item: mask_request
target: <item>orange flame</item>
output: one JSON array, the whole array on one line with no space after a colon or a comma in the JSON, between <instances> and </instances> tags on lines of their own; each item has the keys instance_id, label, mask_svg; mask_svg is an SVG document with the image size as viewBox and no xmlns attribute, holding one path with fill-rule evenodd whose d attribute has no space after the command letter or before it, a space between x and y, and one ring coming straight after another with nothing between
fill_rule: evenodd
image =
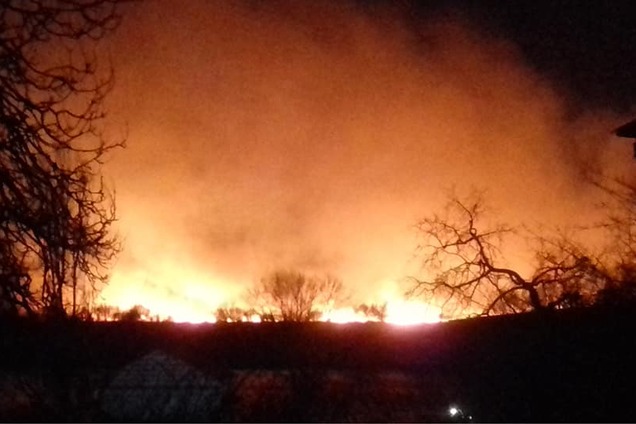
<instances>
[{"instance_id":1,"label":"orange flame","mask_svg":"<svg viewBox=\"0 0 636 424\"><path fill-rule=\"evenodd\" d=\"M225 281L214 281L208 276L183 269L177 270L166 266L159 275L141 271L130 273L115 272L111 279L111 283L101 294L101 302L126 310L137 304L142 305L150 310L152 316L163 320L169 319L175 322L210 323L217 322L214 314L217 308L240 296L236 289L233 294L228 288L237 286ZM439 322L441 310L437 307L418 300L405 300L396 290L397 283L386 283L380 297L387 302L385 322L398 325L407 325ZM351 307L333 308L323 313L321 321L339 323L378 321L377 318L367 316ZM255 315L248 320L252 322L260 322L259 318ZM162 281L161 285L152 281Z\"/></svg>"}]
</instances>

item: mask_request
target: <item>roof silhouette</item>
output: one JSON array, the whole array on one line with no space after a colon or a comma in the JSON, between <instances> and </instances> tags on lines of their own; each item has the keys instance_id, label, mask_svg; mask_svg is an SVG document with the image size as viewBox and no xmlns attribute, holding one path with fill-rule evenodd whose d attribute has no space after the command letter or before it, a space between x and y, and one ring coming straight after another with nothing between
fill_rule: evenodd
<instances>
[{"instance_id":1,"label":"roof silhouette","mask_svg":"<svg viewBox=\"0 0 636 424\"><path fill-rule=\"evenodd\" d=\"M630 138L636 138L636 119L633 120L621 126L614 130L614 132L617 136L621 137Z\"/></svg>"}]
</instances>

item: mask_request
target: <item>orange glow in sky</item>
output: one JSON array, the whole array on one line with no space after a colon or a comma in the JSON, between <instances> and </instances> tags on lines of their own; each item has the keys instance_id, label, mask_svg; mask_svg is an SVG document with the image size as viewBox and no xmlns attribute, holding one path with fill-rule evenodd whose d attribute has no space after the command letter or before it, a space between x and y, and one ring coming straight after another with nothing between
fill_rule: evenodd
<instances>
[{"instance_id":1,"label":"orange glow in sky","mask_svg":"<svg viewBox=\"0 0 636 424\"><path fill-rule=\"evenodd\" d=\"M392 282L418 272L418 263L409 264L417 244L412 225L442 207L449 187L461 193L474 188L486 191L486 200L502 223L533 227L593 223L595 203L580 178L578 154L589 151L601 168L630 156L628 143L612 143L606 119L563 120L569 113L558 91L535 72L508 42L489 36L458 17L426 27L415 39L392 14L362 14L337 2L226 2L157 0L137 3L105 47L112 55L118 81L108 99L110 126L127 128L127 147L104 166L104 176L117 191L118 226L125 247L112 269L112 279L97 301L126 309L139 303L160 317L189 322L213 321L216 307L234 302L270 268L289 268L311 273L333 272L356 299L324 315L333 322L363 321L351 308L363 303L388 304L387 322L404 323L439 321L439 309L402 296L405 289Z\"/></svg>"}]
</instances>

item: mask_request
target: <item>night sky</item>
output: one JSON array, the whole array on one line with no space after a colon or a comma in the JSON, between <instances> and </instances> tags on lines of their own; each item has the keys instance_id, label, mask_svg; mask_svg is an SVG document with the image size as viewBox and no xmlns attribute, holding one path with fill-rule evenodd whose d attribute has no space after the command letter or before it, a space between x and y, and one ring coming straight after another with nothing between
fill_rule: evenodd
<instances>
[{"instance_id":1,"label":"night sky","mask_svg":"<svg viewBox=\"0 0 636 424\"><path fill-rule=\"evenodd\" d=\"M636 82L633 75L636 64L636 5L629 1L537 1L523 0L508 2L482 0L469 2L448 0L440 1L403 2L416 28L438 18L439 15L462 15L484 33L490 36L510 40L521 52L530 65L547 78L571 98L573 112L577 113L586 108L608 109L623 112L633 111L636 95ZM370 2L378 4L389 4L392 2Z\"/></svg>"},{"instance_id":2,"label":"night sky","mask_svg":"<svg viewBox=\"0 0 636 424\"><path fill-rule=\"evenodd\" d=\"M588 223L599 217L597 193L580 178L590 169L633 176L631 144L612 135L612 130L633 117L636 84L632 74L636 58L633 3L629 2L442 1L426 2L186 1L158 0L127 5L120 29L101 46L116 70L116 86L108 100L110 129L127 128L128 148L115 154L104 169L107 180L117 189L119 230L126 244L103 300L124 307L140 303L160 313L178 310L204 314L233 299L265 272L281 267L339 275L356 301L382 301L402 294L401 280L418 268L413 256L417 240L413 226L418 219L439 209L449 192L485 191L495 220L539 229Z\"/></svg>"}]
</instances>

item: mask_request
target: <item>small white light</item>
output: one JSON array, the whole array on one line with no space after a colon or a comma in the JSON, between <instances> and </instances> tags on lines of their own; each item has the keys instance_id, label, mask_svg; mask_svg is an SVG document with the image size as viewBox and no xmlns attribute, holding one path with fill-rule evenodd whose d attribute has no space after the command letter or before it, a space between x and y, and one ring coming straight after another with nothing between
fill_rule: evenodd
<instances>
[{"instance_id":1,"label":"small white light","mask_svg":"<svg viewBox=\"0 0 636 424\"><path fill-rule=\"evenodd\" d=\"M459 409L458 408L453 406L449 408L449 412L450 416L454 417L455 416L459 413Z\"/></svg>"}]
</instances>

